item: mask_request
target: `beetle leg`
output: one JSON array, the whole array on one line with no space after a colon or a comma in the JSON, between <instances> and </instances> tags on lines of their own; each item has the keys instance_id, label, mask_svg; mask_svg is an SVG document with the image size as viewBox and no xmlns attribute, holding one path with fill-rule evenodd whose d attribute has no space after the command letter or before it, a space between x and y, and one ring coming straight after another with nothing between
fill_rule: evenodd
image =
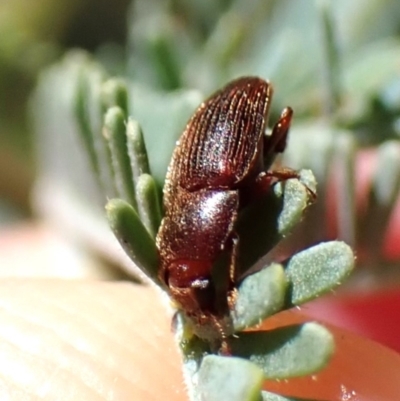
<instances>
[{"instance_id":1,"label":"beetle leg","mask_svg":"<svg viewBox=\"0 0 400 401\"><path fill-rule=\"evenodd\" d=\"M266 166L270 166L276 153L281 153L285 150L286 146L287 138L293 114L293 110L289 107L286 107L282 112L280 118L274 126L270 135L264 137L264 143L263 152L264 162Z\"/></svg>"},{"instance_id":2,"label":"beetle leg","mask_svg":"<svg viewBox=\"0 0 400 401\"><path fill-rule=\"evenodd\" d=\"M261 172L256 178L251 185L247 186L245 190L241 192L240 203L241 207L244 207L249 204L259 199L270 190L271 186L279 182L285 181L294 178L299 178L299 173L295 170L285 167L281 167L276 169L268 171ZM306 190L307 190L312 200L316 200L316 193L308 187L306 185Z\"/></svg>"},{"instance_id":3,"label":"beetle leg","mask_svg":"<svg viewBox=\"0 0 400 401\"><path fill-rule=\"evenodd\" d=\"M230 240L231 244L231 251L230 262L229 275L230 283L229 281L230 287L230 288L234 287L237 281L237 268L236 270L237 262L238 246L239 238L235 231L230 234L229 242Z\"/></svg>"},{"instance_id":4,"label":"beetle leg","mask_svg":"<svg viewBox=\"0 0 400 401\"><path fill-rule=\"evenodd\" d=\"M238 276L237 260L239 239L238 235L234 232L232 232L229 238L231 251L230 256L229 274L228 293L228 304L230 309L232 309L235 303L237 296L237 291L236 287Z\"/></svg>"},{"instance_id":5,"label":"beetle leg","mask_svg":"<svg viewBox=\"0 0 400 401\"><path fill-rule=\"evenodd\" d=\"M261 172L250 185L246 186L246 187L240 194L240 204L241 208L259 199L270 190L271 186L277 182L299 177L298 173L294 170L287 168L274 169L276 170L265 171Z\"/></svg>"},{"instance_id":6,"label":"beetle leg","mask_svg":"<svg viewBox=\"0 0 400 401\"><path fill-rule=\"evenodd\" d=\"M299 178L299 173L295 170L285 167L279 167L279 168L260 173L256 180L256 185L261 187L265 186L265 191L272 185L278 182L286 181L286 180L294 178Z\"/></svg>"},{"instance_id":7,"label":"beetle leg","mask_svg":"<svg viewBox=\"0 0 400 401\"><path fill-rule=\"evenodd\" d=\"M276 183L288 180L293 178L300 179L299 173L295 170L285 167L280 168L260 173L256 178L253 190L253 195L259 196L268 191L270 187ZM316 193L307 186L305 184L305 187L311 199L314 200L316 199Z\"/></svg>"}]
</instances>

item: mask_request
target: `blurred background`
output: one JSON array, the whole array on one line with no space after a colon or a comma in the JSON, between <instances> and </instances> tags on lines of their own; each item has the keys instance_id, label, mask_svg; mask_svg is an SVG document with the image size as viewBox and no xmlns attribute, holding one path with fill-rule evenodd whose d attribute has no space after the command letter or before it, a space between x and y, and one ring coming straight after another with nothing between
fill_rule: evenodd
<instances>
[{"instance_id":1,"label":"blurred background","mask_svg":"<svg viewBox=\"0 0 400 401\"><path fill-rule=\"evenodd\" d=\"M333 323L345 326L400 350L400 317L392 312L400 303L400 209L398 199L400 180L400 3L396 0L313 1L299 0L88 0L0 0L0 276L115 279L135 274L120 252L103 219L104 195L98 187L80 133L83 124L75 112L78 94L83 82L95 99L99 84L114 76L122 77L129 87L129 112L141 123L149 149L152 170L161 187L172 148L186 121L201 99L234 77L254 74L271 80L276 90L270 119L275 120L284 106L291 105L296 112L289 147L282 162L294 168L312 168L319 182L318 202L292 241L296 249L326 239L344 239L356 249L358 270L341 296L310 306L309 313L326 318L328 309Z\"/></svg>"},{"instance_id":2,"label":"blurred background","mask_svg":"<svg viewBox=\"0 0 400 401\"><path fill-rule=\"evenodd\" d=\"M1 206L0 212L1 220L4 224L18 217L29 216L31 212L29 196L34 177L34 163L32 129L27 110L29 99L41 71L50 64L60 59L68 49L77 47L100 53L110 45L115 51L118 60L112 59L111 63L118 62L124 57L128 23L127 12L130 1L120 0L111 3L107 1L61 1L41 0L34 3L22 0L13 1L1 0L0 5L0 108L1 171L0 178Z\"/></svg>"}]
</instances>

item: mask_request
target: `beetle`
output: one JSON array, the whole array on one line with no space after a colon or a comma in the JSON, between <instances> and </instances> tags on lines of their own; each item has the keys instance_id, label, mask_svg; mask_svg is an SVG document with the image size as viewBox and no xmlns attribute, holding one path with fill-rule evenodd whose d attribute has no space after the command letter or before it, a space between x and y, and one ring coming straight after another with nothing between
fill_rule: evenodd
<instances>
[{"instance_id":1,"label":"beetle","mask_svg":"<svg viewBox=\"0 0 400 401\"><path fill-rule=\"evenodd\" d=\"M269 136L265 132L273 91L269 82L257 77L243 77L232 81L201 104L189 121L175 148L167 171L163 200L165 214L156 238L156 243L160 258L160 277L178 308L199 325L211 322L216 330L210 337L219 337L223 342L227 331L225 319L233 305L238 282L237 257L239 238L235 230L235 224L241 211L258 196L268 190L273 182L297 176L292 170L268 170L276 154L284 151L293 112L291 108L285 108ZM214 270L224 254L228 259L228 269L223 274L222 286L216 286ZM207 337L210 333L199 336Z\"/></svg>"}]
</instances>

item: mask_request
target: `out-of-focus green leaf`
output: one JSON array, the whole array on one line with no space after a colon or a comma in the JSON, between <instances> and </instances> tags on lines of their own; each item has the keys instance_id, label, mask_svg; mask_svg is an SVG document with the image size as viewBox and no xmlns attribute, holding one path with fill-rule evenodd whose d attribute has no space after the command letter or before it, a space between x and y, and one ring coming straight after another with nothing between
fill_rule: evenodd
<instances>
[{"instance_id":1,"label":"out-of-focus green leaf","mask_svg":"<svg viewBox=\"0 0 400 401\"><path fill-rule=\"evenodd\" d=\"M111 157L106 143L101 134L103 125L103 108L100 97L101 87L106 78L106 74L102 67L88 57L84 58L82 54L80 59L77 54L66 58L66 62L76 63L79 70L75 99L71 99L74 106L76 119L78 124L78 132L83 140L91 160L96 175L99 179L102 188L108 196L112 196L114 193L112 174Z\"/></svg>"},{"instance_id":2,"label":"out-of-focus green leaf","mask_svg":"<svg viewBox=\"0 0 400 401\"><path fill-rule=\"evenodd\" d=\"M103 134L108 143L110 149L115 183L120 197L128 202L134 207L137 205L130 160L127 150L127 144L126 129L124 112L119 106L114 106L108 109L104 117L104 123Z\"/></svg>"},{"instance_id":3,"label":"out-of-focus green leaf","mask_svg":"<svg viewBox=\"0 0 400 401\"><path fill-rule=\"evenodd\" d=\"M110 78L103 83L101 90L102 106L105 111L110 108L114 106L118 106L123 111L124 115L124 119L127 120L128 116L128 96L127 85L125 81L119 78Z\"/></svg>"}]
</instances>

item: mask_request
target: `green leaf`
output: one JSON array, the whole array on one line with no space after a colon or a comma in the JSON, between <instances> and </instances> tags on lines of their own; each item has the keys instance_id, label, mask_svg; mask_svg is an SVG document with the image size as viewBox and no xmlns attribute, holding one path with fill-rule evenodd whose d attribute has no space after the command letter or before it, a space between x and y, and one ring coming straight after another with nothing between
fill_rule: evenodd
<instances>
[{"instance_id":1,"label":"green leaf","mask_svg":"<svg viewBox=\"0 0 400 401\"><path fill-rule=\"evenodd\" d=\"M322 243L299 253L292 257L289 261L286 268L286 274L290 283L291 291L291 305L298 305L315 298L339 285L350 273L354 266L354 256L350 247L343 242L337 241Z\"/></svg>"},{"instance_id":2,"label":"green leaf","mask_svg":"<svg viewBox=\"0 0 400 401\"><path fill-rule=\"evenodd\" d=\"M152 176L148 174L142 174L138 179L136 183L136 196L138 207L138 212L143 223L154 239L160 226L162 217L161 208L158 192L157 184Z\"/></svg>"},{"instance_id":3,"label":"green leaf","mask_svg":"<svg viewBox=\"0 0 400 401\"><path fill-rule=\"evenodd\" d=\"M101 89L101 94L102 106L104 111L114 106L120 107L124 114L125 121L128 117L128 93L127 86L125 81L119 78L110 78L103 83Z\"/></svg>"},{"instance_id":4,"label":"green leaf","mask_svg":"<svg viewBox=\"0 0 400 401\"><path fill-rule=\"evenodd\" d=\"M127 124L126 131L128 152L130 160L133 177L135 183L142 174L150 174L149 164L146 147L143 135L141 128L139 124L135 119L129 118Z\"/></svg>"},{"instance_id":5,"label":"green leaf","mask_svg":"<svg viewBox=\"0 0 400 401\"><path fill-rule=\"evenodd\" d=\"M76 97L74 100L74 106L75 115L78 125L78 131L84 144L93 169L98 176L100 167L96 152L94 134L92 131L90 124L87 109L88 97L88 89L86 81L85 70L80 66L80 73L78 76L76 92Z\"/></svg>"},{"instance_id":6,"label":"green leaf","mask_svg":"<svg viewBox=\"0 0 400 401\"><path fill-rule=\"evenodd\" d=\"M112 199L107 203L106 208L107 216L110 226L116 237L125 251L132 260L147 276L160 285L163 286L158 277L158 252L154 241L140 219L133 207L126 202L120 199Z\"/></svg>"},{"instance_id":7,"label":"green leaf","mask_svg":"<svg viewBox=\"0 0 400 401\"><path fill-rule=\"evenodd\" d=\"M181 67L178 62L178 58L176 53L176 49L170 39L166 37L165 31L159 30L151 39L148 43L149 53L149 57L151 58L151 62L155 68L157 77L162 88L170 91L178 88L182 86L181 77Z\"/></svg>"},{"instance_id":8,"label":"green leaf","mask_svg":"<svg viewBox=\"0 0 400 401\"><path fill-rule=\"evenodd\" d=\"M290 179L286 181L278 182L274 188L275 194L279 197L283 197L283 204L282 211L278 218L278 231L281 237L286 236L302 218L304 211L309 204L313 194L316 194L316 182L314 176L310 170L301 170L299 173L299 179Z\"/></svg>"},{"instance_id":9,"label":"green leaf","mask_svg":"<svg viewBox=\"0 0 400 401\"><path fill-rule=\"evenodd\" d=\"M130 161L127 151L127 145L125 119L124 112L120 107L114 106L107 110L104 120L104 128L103 132L110 148L113 168L117 190L121 198L129 202L132 206L136 207L135 191L134 186Z\"/></svg>"},{"instance_id":10,"label":"green leaf","mask_svg":"<svg viewBox=\"0 0 400 401\"><path fill-rule=\"evenodd\" d=\"M260 395L261 387L263 380L263 374L262 370L252 363L246 360L240 358L209 355L204 358L200 366L196 399L203 401L260 401Z\"/></svg>"},{"instance_id":11,"label":"green leaf","mask_svg":"<svg viewBox=\"0 0 400 401\"><path fill-rule=\"evenodd\" d=\"M285 299L287 284L287 280L282 265L278 264L273 264L247 277L240 285L238 289L238 293L234 309L231 313L231 316L233 321L234 331L237 332L260 323L265 318L277 312L283 307Z\"/></svg>"},{"instance_id":12,"label":"green leaf","mask_svg":"<svg viewBox=\"0 0 400 401\"><path fill-rule=\"evenodd\" d=\"M75 62L79 64L79 75L77 79L77 84L74 102L74 106L75 116L78 127L78 132L82 139L87 151L93 168L99 181L101 188L106 196L111 197L116 195L114 186L112 166L110 153L104 137L102 135L104 109L101 103L100 96L102 84L106 78L106 73L100 66L89 58L81 59L77 58Z\"/></svg>"},{"instance_id":13,"label":"green leaf","mask_svg":"<svg viewBox=\"0 0 400 401\"><path fill-rule=\"evenodd\" d=\"M237 338L230 338L229 341L233 355L248 359L260 367L263 371L266 377L272 379L280 379L301 376L311 374L317 372L326 365L334 351L334 339L327 329L316 323L304 323L306 324L284 327L269 331L257 332L244 332L237 335Z\"/></svg>"}]
</instances>

